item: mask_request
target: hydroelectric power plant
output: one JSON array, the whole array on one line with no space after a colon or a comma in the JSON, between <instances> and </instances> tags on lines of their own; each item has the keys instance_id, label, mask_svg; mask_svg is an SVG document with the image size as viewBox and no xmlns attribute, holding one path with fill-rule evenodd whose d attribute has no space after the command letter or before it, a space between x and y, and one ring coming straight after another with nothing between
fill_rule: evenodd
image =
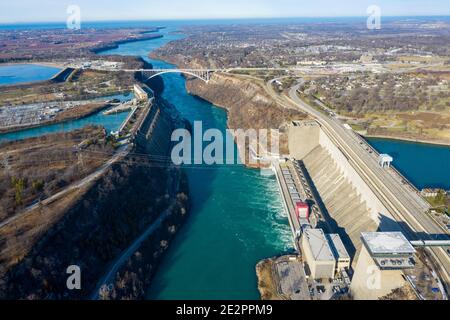
<instances>
[{"instance_id":1,"label":"hydroelectric power plant","mask_svg":"<svg viewBox=\"0 0 450 320\"><path fill-rule=\"evenodd\" d=\"M288 262L281 258L275 260L275 275L284 265L284 272L291 275L291 283L285 284L282 275L278 273L279 294L292 298L299 297L298 287L304 288L312 299L328 299L349 293L353 299L379 299L406 285L414 275L420 262L418 257L419 243L429 242L425 252L433 262L434 274L439 273L442 296L446 297L444 285L448 280L448 256L442 248L449 245L447 232L439 228L429 215L429 206L414 187L391 166L393 158L386 154L380 155L356 135L349 134L350 139L360 139L357 145L369 155L370 162L359 163L358 155L342 134L326 121L314 120L294 121L289 128L289 157L275 166L277 176L299 255ZM377 170L381 170L396 183L399 178L404 179L395 187L398 194L390 193L388 187L370 177L372 173L378 177ZM302 269L297 277L293 276L295 269ZM423 231L427 227L436 232ZM352 130L347 129L346 134Z\"/></svg>"}]
</instances>

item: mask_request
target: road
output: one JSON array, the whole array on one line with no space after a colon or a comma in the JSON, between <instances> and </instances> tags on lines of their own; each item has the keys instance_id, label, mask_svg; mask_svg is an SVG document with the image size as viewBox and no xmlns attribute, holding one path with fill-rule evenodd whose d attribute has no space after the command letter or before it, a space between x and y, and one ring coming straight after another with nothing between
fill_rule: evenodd
<instances>
[{"instance_id":1,"label":"road","mask_svg":"<svg viewBox=\"0 0 450 320\"><path fill-rule=\"evenodd\" d=\"M98 283L95 290L91 296L91 300L100 300L101 298L100 294L102 293L101 290L109 290L108 286L113 285L117 273L120 269L140 247L145 240L159 228L162 224L171 214L170 208L166 210L166 211L159 216L157 220L150 225L145 231L145 232L138 237L116 260L115 262L111 264L108 271L105 275Z\"/></svg>"},{"instance_id":2,"label":"road","mask_svg":"<svg viewBox=\"0 0 450 320\"><path fill-rule=\"evenodd\" d=\"M378 163L377 154L369 152L364 141L351 130L346 129L340 121L332 117L327 116L301 100L297 93L300 83L291 88L288 94L284 99L296 105L303 111L315 117L323 129L334 143L340 148L354 168L397 221L406 223L412 232L405 230L410 239L434 240L438 239L443 240L449 240L448 231L441 227L427 212L431 207L406 180L393 169L389 170L381 168ZM441 248L430 249L434 256L441 264L446 281L450 281L450 259L445 250Z\"/></svg>"},{"instance_id":3,"label":"road","mask_svg":"<svg viewBox=\"0 0 450 320\"><path fill-rule=\"evenodd\" d=\"M100 300L101 296L102 290L109 290L114 284L115 278L120 269L141 246L145 240L147 240L154 232L158 230L168 217L169 218L172 214L176 201L173 201L164 212L161 213L155 221L151 223L139 237L129 245L129 246L120 256L116 258L114 262L107 268L108 270L105 275L101 278L91 296L90 300ZM180 188L180 179L172 179L172 183L169 189L169 195L172 199L176 199L176 195Z\"/></svg>"},{"instance_id":4,"label":"road","mask_svg":"<svg viewBox=\"0 0 450 320\"><path fill-rule=\"evenodd\" d=\"M0 223L0 229L8 225L20 218L28 215L35 209L41 206L50 204L55 201L63 197L76 189L79 189L87 185L96 180L104 174L106 170L110 167L116 162L121 160L127 155L129 151L129 145L124 145L117 150L115 155L100 167L96 171L84 178L72 184L61 191L42 201L29 206L19 213L5 220Z\"/></svg>"},{"instance_id":5,"label":"road","mask_svg":"<svg viewBox=\"0 0 450 320\"><path fill-rule=\"evenodd\" d=\"M281 106L286 109L295 109L295 106L288 104L275 92L273 85L276 81L279 81L283 79L291 77L292 76L284 76L282 77L276 78L271 80L266 83L266 92Z\"/></svg>"}]
</instances>

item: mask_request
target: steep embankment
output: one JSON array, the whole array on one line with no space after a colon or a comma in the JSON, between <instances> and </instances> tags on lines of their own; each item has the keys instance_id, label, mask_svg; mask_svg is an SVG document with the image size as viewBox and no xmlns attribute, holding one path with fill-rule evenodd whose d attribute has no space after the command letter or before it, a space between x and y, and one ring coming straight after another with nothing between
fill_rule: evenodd
<instances>
[{"instance_id":1,"label":"steep embankment","mask_svg":"<svg viewBox=\"0 0 450 320\"><path fill-rule=\"evenodd\" d=\"M31 235L38 229L40 234L30 248L0 275L0 299L72 299L89 298L101 279L111 270L111 265L147 230L158 221L163 213L167 216L140 246L137 251L118 271L110 286L111 290L101 297L111 299L130 299L143 298L158 263L174 235L182 223L188 208L188 193L186 179L181 171L161 162L164 151L156 158L142 152L146 148L136 148L122 161L116 163L92 186L71 201L67 201L67 196L55 208L51 205L40 208L41 222L32 224L32 229L26 232ZM155 147L152 140L155 134L158 139L170 140L172 129L181 123L175 124L170 110L164 109L161 113L159 121L165 121L165 125L153 127L158 131L148 136L148 142L151 148ZM66 285L67 276L66 271L69 265L78 265L81 269L81 290L69 291ZM15 231L11 230L9 238L0 239L1 250L8 250L23 233L23 226L15 226ZM50 209L58 210L58 219L46 227L44 218ZM26 236L21 241L28 241Z\"/></svg>"},{"instance_id":2,"label":"steep embankment","mask_svg":"<svg viewBox=\"0 0 450 320\"><path fill-rule=\"evenodd\" d=\"M287 135L284 129L289 121L304 119L306 115L294 109L287 109L277 103L266 90L264 81L250 77L236 74L214 73L210 81L207 83L197 79L187 78L186 85L189 92L227 110L228 112L228 127L231 129L280 129L280 153L288 153L287 140ZM190 60L180 55L168 55L163 48L152 54L151 57L167 61L182 68L202 68L207 62L196 60Z\"/></svg>"},{"instance_id":3,"label":"steep embankment","mask_svg":"<svg viewBox=\"0 0 450 320\"><path fill-rule=\"evenodd\" d=\"M275 280L273 275L274 261L276 259L266 259L259 262L256 267L256 272L258 280L258 289L260 293L261 300L282 300L278 293L277 284Z\"/></svg>"},{"instance_id":4,"label":"steep embankment","mask_svg":"<svg viewBox=\"0 0 450 320\"><path fill-rule=\"evenodd\" d=\"M304 118L304 114L296 110L284 108L275 102L265 90L262 82L242 76L216 73L208 84L200 80L191 80L187 81L187 88L189 92L224 108L228 111L228 127L231 129L280 129L282 134L280 140L281 153L287 153L287 138L284 132L285 125L290 121Z\"/></svg>"}]
</instances>

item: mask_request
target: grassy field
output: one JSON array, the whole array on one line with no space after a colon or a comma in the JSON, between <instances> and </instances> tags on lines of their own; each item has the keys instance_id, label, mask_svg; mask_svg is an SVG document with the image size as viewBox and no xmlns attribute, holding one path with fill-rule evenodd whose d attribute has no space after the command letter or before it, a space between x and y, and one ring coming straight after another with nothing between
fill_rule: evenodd
<instances>
[{"instance_id":1,"label":"grassy field","mask_svg":"<svg viewBox=\"0 0 450 320\"><path fill-rule=\"evenodd\" d=\"M441 112L433 111L390 112L382 113L368 113L348 121L355 131L361 132L370 136L378 136L408 139L429 142L433 143L450 144L450 107Z\"/></svg>"}]
</instances>

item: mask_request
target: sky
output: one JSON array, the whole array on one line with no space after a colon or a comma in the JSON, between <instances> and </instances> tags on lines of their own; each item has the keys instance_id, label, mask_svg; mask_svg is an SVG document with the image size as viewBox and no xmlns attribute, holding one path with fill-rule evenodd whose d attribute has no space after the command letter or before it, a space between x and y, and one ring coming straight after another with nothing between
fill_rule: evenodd
<instances>
[{"instance_id":1,"label":"sky","mask_svg":"<svg viewBox=\"0 0 450 320\"><path fill-rule=\"evenodd\" d=\"M446 15L450 15L450 0L0 0L0 23L35 22L63 22L67 20L67 9L69 5L78 5L81 10L81 17L83 21L126 20L172 20L203 19L247 18L314 17L367 16L366 11L370 5L378 5L381 9L382 15L387 16Z\"/></svg>"}]
</instances>

